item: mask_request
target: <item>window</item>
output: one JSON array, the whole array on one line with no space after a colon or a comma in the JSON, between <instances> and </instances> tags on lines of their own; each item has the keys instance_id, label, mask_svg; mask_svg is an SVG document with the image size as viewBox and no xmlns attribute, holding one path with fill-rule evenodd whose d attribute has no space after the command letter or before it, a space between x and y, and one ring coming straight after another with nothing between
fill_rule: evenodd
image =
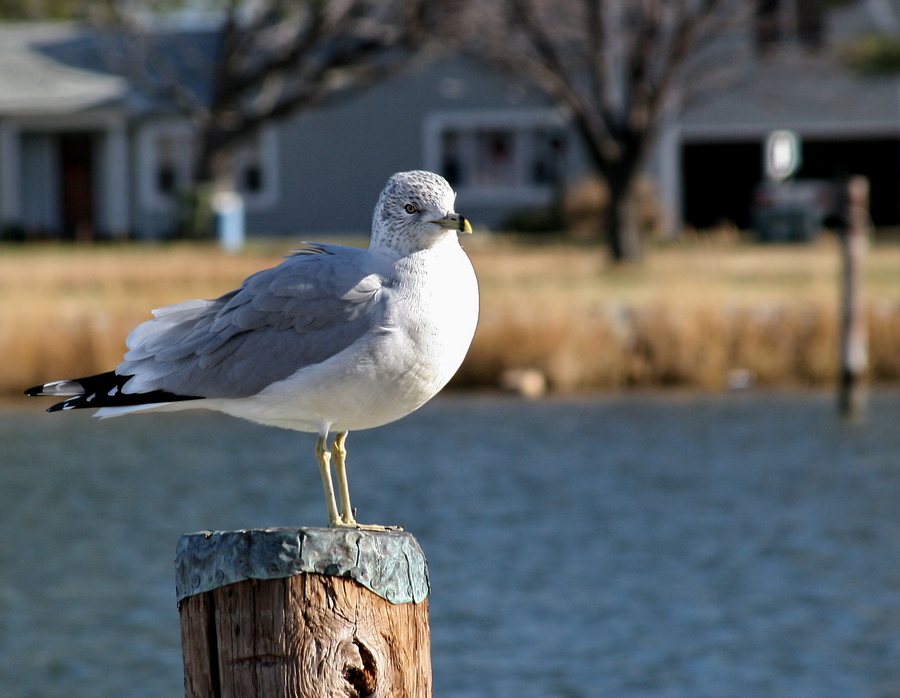
<instances>
[{"instance_id":1,"label":"window","mask_svg":"<svg viewBox=\"0 0 900 698\"><path fill-rule=\"evenodd\" d=\"M251 140L237 148L234 155L234 165L236 176L235 181L239 192L246 196L260 195L264 191L265 177L263 164L264 150L263 140L260 135L256 135Z\"/></svg>"},{"instance_id":2,"label":"window","mask_svg":"<svg viewBox=\"0 0 900 698\"><path fill-rule=\"evenodd\" d=\"M532 178L535 184L559 186L563 181L565 173L564 168L566 152L566 137L560 128L554 129L537 129L534 134L535 148L535 153Z\"/></svg>"},{"instance_id":3,"label":"window","mask_svg":"<svg viewBox=\"0 0 900 698\"><path fill-rule=\"evenodd\" d=\"M162 132L157 136L156 181L156 190L158 194L168 197L176 195L186 189L191 179L191 167L193 159L193 140L188 133L181 133L177 132Z\"/></svg>"},{"instance_id":4,"label":"window","mask_svg":"<svg viewBox=\"0 0 900 698\"><path fill-rule=\"evenodd\" d=\"M765 56L781 43L793 42L810 52L818 51L823 47L825 29L824 0L756 0L755 9L754 36L757 52Z\"/></svg>"},{"instance_id":5,"label":"window","mask_svg":"<svg viewBox=\"0 0 900 698\"><path fill-rule=\"evenodd\" d=\"M475 147L475 156L473 178L476 185L489 187L513 186L519 183L520 178L514 160L516 148L516 132L512 129L492 129L474 131Z\"/></svg>"},{"instance_id":6,"label":"window","mask_svg":"<svg viewBox=\"0 0 900 698\"><path fill-rule=\"evenodd\" d=\"M426 126L426 166L439 172L459 191L486 198L512 200L532 200L549 195L563 182L567 155L567 135L561 118L555 111L539 109L524 111L438 114L432 117Z\"/></svg>"}]
</instances>

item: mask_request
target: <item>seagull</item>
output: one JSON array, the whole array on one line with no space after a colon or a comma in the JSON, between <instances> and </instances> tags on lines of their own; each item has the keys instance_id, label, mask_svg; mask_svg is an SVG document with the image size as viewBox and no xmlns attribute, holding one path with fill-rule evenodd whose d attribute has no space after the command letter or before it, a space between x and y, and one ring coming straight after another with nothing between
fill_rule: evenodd
<instances>
[{"instance_id":1,"label":"seagull","mask_svg":"<svg viewBox=\"0 0 900 698\"><path fill-rule=\"evenodd\" d=\"M125 340L129 350L115 370L83 378L50 382L27 390L26 395L66 397L47 411L98 408L97 417L206 408L265 425L318 434L315 451L323 483L330 527L389 529L357 524L348 489L345 443L348 431L378 427L409 415L439 392L459 368L471 344L479 313L478 285L471 262L461 247L458 234L473 231L468 220L454 211L455 193L444 178L424 170L393 174L379 198L374 211L370 244L367 249L308 242L277 266L249 276L239 288L212 300L191 300L152 311L154 318L137 326ZM331 472L332 458L340 506L337 502Z\"/></svg>"}]
</instances>

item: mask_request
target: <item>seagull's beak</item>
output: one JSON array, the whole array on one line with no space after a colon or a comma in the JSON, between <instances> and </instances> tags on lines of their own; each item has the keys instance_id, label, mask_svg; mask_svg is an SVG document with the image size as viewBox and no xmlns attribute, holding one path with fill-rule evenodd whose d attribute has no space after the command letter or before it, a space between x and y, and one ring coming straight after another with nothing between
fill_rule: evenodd
<instances>
[{"instance_id":1,"label":"seagull's beak","mask_svg":"<svg viewBox=\"0 0 900 698\"><path fill-rule=\"evenodd\" d=\"M446 229L451 229L463 233L472 233L472 228L468 220L461 215L455 213L451 213L441 219L430 221L433 223L441 226Z\"/></svg>"}]
</instances>

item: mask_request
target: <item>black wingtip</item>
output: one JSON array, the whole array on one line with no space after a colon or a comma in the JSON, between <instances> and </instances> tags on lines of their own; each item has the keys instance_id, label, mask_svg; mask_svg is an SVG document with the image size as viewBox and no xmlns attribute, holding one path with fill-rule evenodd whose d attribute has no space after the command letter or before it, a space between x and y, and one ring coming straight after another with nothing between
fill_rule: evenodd
<instances>
[{"instance_id":1,"label":"black wingtip","mask_svg":"<svg viewBox=\"0 0 900 698\"><path fill-rule=\"evenodd\" d=\"M46 396L66 399L51 406L46 412L54 412L85 408L118 407L201 399L201 396L190 396L180 395L161 390L156 390L143 393L123 393L121 389L132 376L128 375L120 375L112 371L106 373L57 383L76 384L82 394L71 392L52 393L45 390L49 384L36 386L25 391L27 396Z\"/></svg>"}]
</instances>

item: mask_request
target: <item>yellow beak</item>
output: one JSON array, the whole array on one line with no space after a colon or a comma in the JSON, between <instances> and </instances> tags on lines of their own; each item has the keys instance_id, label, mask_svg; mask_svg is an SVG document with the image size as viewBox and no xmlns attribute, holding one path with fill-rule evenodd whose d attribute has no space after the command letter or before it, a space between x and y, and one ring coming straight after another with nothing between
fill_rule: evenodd
<instances>
[{"instance_id":1,"label":"yellow beak","mask_svg":"<svg viewBox=\"0 0 900 698\"><path fill-rule=\"evenodd\" d=\"M472 228L468 220L460 214L452 213L441 219L430 221L446 229L456 230L463 233L472 233Z\"/></svg>"}]
</instances>

